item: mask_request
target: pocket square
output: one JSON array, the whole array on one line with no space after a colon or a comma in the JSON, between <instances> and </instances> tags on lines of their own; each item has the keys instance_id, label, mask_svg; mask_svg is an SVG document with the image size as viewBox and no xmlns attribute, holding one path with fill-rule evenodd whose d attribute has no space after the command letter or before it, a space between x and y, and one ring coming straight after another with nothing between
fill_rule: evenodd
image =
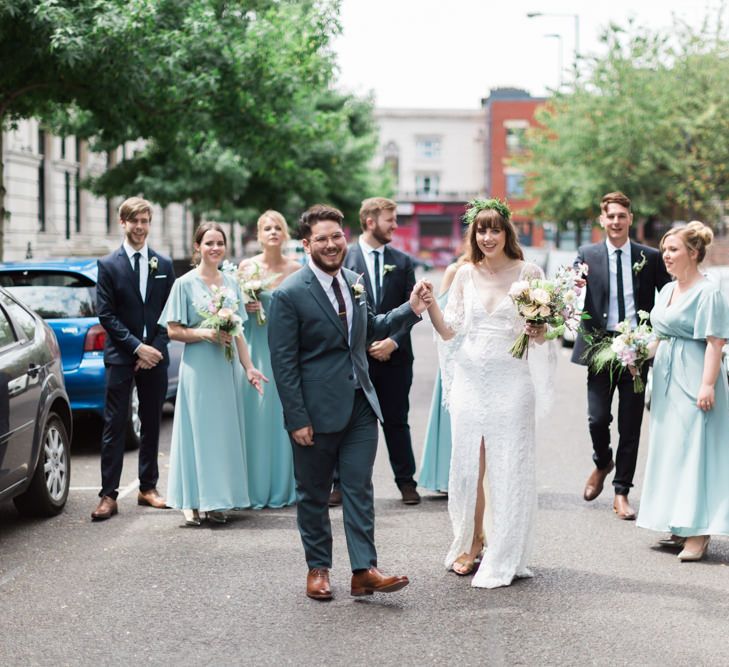
<instances>
[{"instance_id":1,"label":"pocket square","mask_svg":"<svg viewBox=\"0 0 729 667\"><path fill-rule=\"evenodd\" d=\"M155 274L154 279L160 279L167 278L167 274L162 274L160 275L156 275Z\"/></svg>"}]
</instances>

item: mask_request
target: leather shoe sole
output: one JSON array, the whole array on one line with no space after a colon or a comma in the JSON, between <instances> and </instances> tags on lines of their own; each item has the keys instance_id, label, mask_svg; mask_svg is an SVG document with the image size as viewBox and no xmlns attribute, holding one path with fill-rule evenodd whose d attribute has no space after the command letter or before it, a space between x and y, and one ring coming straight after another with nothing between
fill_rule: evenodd
<instances>
[{"instance_id":1,"label":"leather shoe sole","mask_svg":"<svg viewBox=\"0 0 729 667\"><path fill-rule=\"evenodd\" d=\"M139 492L137 498L137 504L140 506L147 506L152 507L156 509L170 509L163 500L161 496L157 495L152 497L153 499L149 498L141 492Z\"/></svg>"},{"instance_id":2,"label":"leather shoe sole","mask_svg":"<svg viewBox=\"0 0 729 667\"><path fill-rule=\"evenodd\" d=\"M321 601L325 601L332 600L333 596L331 592L326 593L324 592L318 593L320 592L309 592L307 591L306 595L311 599Z\"/></svg>"},{"instance_id":3,"label":"leather shoe sole","mask_svg":"<svg viewBox=\"0 0 729 667\"><path fill-rule=\"evenodd\" d=\"M363 586L355 588L351 588L351 595L357 597L371 595L376 592L389 593L401 590L409 584L409 580L406 578L401 578L391 584L381 587Z\"/></svg>"}]
</instances>

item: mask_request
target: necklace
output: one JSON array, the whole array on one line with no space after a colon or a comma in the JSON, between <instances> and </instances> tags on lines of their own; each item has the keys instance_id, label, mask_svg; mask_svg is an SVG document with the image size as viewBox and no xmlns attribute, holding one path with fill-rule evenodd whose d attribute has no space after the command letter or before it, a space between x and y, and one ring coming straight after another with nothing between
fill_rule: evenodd
<instances>
[{"instance_id":1,"label":"necklace","mask_svg":"<svg viewBox=\"0 0 729 667\"><path fill-rule=\"evenodd\" d=\"M494 276L502 272L513 265L512 260L508 260L501 265L497 267L492 268L487 265L483 259L479 264L479 267L483 269L488 275Z\"/></svg>"}]
</instances>

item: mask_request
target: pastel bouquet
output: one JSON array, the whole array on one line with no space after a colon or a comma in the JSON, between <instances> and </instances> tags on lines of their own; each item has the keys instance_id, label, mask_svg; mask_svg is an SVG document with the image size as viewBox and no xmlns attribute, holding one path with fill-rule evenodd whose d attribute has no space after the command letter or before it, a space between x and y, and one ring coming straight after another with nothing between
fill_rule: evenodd
<instances>
[{"instance_id":1,"label":"pastel bouquet","mask_svg":"<svg viewBox=\"0 0 729 667\"><path fill-rule=\"evenodd\" d=\"M221 268L223 272L233 274L239 285L243 299L244 304L257 302L260 304L256 313L256 317L258 325L264 325L267 320L263 306L260 299L261 292L275 282L281 274L271 274L263 275L261 267L257 262L251 262L242 268L238 268L233 264L226 260Z\"/></svg>"},{"instance_id":2,"label":"pastel bouquet","mask_svg":"<svg viewBox=\"0 0 729 667\"><path fill-rule=\"evenodd\" d=\"M213 285L211 289L211 296L206 302L194 304L198 313L203 319L199 326L203 328L208 328L228 333L234 337L242 334L242 319L237 313L239 306L239 300L235 291L225 286L220 287ZM225 346L225 355L227 360L233 362L234 356L232 342Z\"/></svg>"},{"instance_id":3,"label":"pastel bouquet","mask_svg":"<svg viewBox=\"0 0 729 667\"><path fill-rule=\"evenodd\" d=\"M638 324L635 328L631 328L631 323L627 319L617 325L618 335L614 337L606 337L593 344L588 351L587 355L590 361L590 366L595 373L608 369L612 382L614 374L629 366L634 367L633 388L635 393L642 393L645 389L641 372L643 366L650 356L650 344L658 340L658 336L653 331L648 321L649 315L646 311L639 310L637 314L638 318Z\"/></svg>"},{"instance_id":4,"label":"pastel bouquet","mask_svg":"<svg viewBox=\"0 0 729 667\"><path fill-rule=\"evenodd\" d=\"M545 334L546 340L552 340L564 334L566 330L575 332L584 316L579 306L579 297L582 289L583 279L587 272L587 265L580 264L572 267L564 266L559 268L554 279L549 280L540 278L515 282L509 291L509 296L515 304L519 314L531 324L538 325L546 324L548 328ZM526 333L521 333L509 352L516 358L521 359L528 353L529 337Z\"/></svg>"}]
</instances>

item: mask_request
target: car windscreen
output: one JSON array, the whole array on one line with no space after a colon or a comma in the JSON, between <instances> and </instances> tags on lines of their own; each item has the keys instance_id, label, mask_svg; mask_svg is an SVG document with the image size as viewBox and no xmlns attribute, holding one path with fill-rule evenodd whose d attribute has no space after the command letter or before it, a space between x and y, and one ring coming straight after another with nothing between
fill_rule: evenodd
<instances>
[{"instance_id":1,"label":"car windscreen","mask_svg":"<svg viewBox=\"0 0 729 667\"><path fill-rule=\"evenodd\" d=\"M95 317L96 313L95 303L96 287L93 280L81 274L53 271L31 270L19 270L15 271L0 271L0 284L25 304L45 319L53 319Z\"/></svg>"}]
</instances>

